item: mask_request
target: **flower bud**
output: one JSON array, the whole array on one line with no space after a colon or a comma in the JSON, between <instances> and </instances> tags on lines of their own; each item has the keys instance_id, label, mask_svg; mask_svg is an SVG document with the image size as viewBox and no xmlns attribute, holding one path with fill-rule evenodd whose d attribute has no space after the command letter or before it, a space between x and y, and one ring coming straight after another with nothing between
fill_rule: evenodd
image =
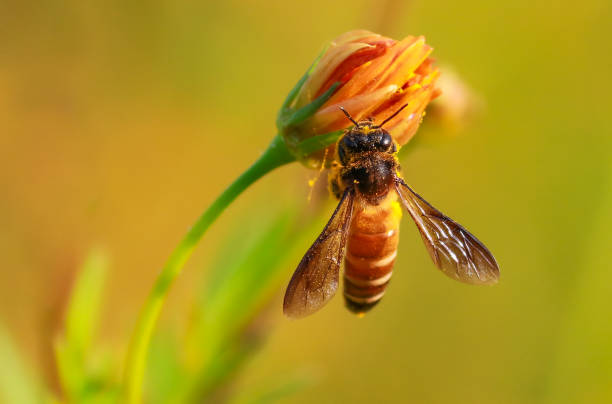
<instances>
[{"instance_id":1,"label":"flower bud","mask_svg":"<svg viewBox=\"0 0 612 404\"><path fill-rule=\"evenodd\" d=\"M432 50L425 42L423 37L410 37L397 41L365 30L349 31L333 40L320 59L305 77L280 116L290 117L293 112L308 110L308 114L302 114L301 118L289 124L282 124L292 120L279 118L279 129L290 151L296 151L300 143L313 137L345 129L351 125L339 108L343 107L357 120L373 117L375 123L381 122L405 104L409 105L384 126L401 147L416 133L428 103L440 93L435 86L439 73L429 56ZM298 155L299 160L311 167L320 166L325 152L319 151L308 156Z\"/></svg>"},{"instance_id":2,"label":"flower bud","mask_svg":"<svg viewBox=\"0 0 612 404\"><path fill-rule=\"evenodd\" d=\"M434 123L442 127L446 133L456 134L461 132L482 114L485 108L485 103L483 97L472 89L466 81L450 66L442 66L444 73L440 78L438 85L441 90L443 95L435 100L428 108L428 123Z\"/></svg>"}]
</instances>

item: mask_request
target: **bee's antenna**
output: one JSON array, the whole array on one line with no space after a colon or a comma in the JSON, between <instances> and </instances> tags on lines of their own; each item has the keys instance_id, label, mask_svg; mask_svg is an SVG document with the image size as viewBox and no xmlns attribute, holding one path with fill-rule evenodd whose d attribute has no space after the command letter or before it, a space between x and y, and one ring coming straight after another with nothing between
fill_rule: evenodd
<instances>
[{"instance_id":1,"label":"bee's antenna","mask_svg":"<svg viewBox=\"0 0 612 404\"><path fill-rule=\"evenodd\" d=\"M392 119L396 116L405 108L410 104L407 103L400 108L390 116L383 121L379 126L380 127L381 127L386 123Z\"/></svg>"},{"instance_id":2,"label":"bee's antenna","mask_svg":"<svg viewBox=\"0 0 612 404\"><path fill-rule=\"evenodd\" d=\"M359 126L359 125L351 116L342 106L339 106L339 108L346 116L349 120L357 126Z\"/></svg>"}]
</instances>

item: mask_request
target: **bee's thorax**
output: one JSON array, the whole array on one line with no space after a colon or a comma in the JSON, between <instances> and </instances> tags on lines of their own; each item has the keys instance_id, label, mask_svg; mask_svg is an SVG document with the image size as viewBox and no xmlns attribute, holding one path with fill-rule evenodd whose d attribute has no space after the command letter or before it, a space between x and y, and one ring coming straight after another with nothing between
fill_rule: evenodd
<instances>
[{"instance_id":1,"label":"bee's thorax","mask_svg":"<svg viewBox=\"0 0 612 404\"><path fill-rule=\"evenodd\" d=\"M387 131L373 124L369 121L363 121L350 130L337 142L337 164L330 176L330 186L333 193L338 197L346 187L353 187L369 203L376 205L388 194L394 183L398 164L394 154L398 149Z\"/></svg>"},{"instance_id":2,"label":"bee's thorax","mask_svg":"<svg viewBox=\"0 0 612 404\"><path fill-rule=\"evenodd\" d=\"M392 187L395 180L396 164L395 158L391 155L379 152L367 152L355 158L340 170L340 180L344 186L354 186L357 192L366 200L370 203L375 205L386 196Z\"/></svg>"}]
</instances>

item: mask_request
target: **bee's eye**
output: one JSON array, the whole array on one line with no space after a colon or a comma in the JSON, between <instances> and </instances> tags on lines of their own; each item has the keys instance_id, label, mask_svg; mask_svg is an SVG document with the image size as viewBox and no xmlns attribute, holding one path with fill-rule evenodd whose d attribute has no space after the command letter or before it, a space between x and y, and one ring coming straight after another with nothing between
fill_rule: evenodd
<instances>
[{"instance_id":1,"label":"bee's eye","mask_svg":"<svg viewBox=\"0 0 612 404\"><path fill-rule=\"evenodd\" d=\"M357 151L358 147L357 143L353 139L348 137L344 137L340 142L339 145L339 149L344 151L346 155L347 154L353 153Z\"/></svg>"},{"instance_id":2,"label":"bee's eye","mask_svg":"<svg viewBox=\"0 0 612 404\"><path fill-rule=\"evenodd\" d=\"M390 151L393 147L393 141L389 133L385 131L386 132L383 132L377 146L380 151Z\"/></svg>"},{"instance_id":3,"label":"bee's eye","mask_svg":"<svg viewBox=\"0 0 612 404\"><path fill-rule=\"evenodd\" d=\"M357 151L358 147L357 143L349 136L344 136L340 141L338 145L338 155L341 163L346 164L349 155Z\"/></svg>"},{"instance_id":4,"label":"bee's eye","mask_svg":"<svg viewBox=\"0 0 612 404\"><path fill-rule=\"evenodd\" d=\"M338 149L338 155L339 159L342 164L346 164L346 154L345 149L342 144L339 144Z\"/></svg>"}]
</instances>

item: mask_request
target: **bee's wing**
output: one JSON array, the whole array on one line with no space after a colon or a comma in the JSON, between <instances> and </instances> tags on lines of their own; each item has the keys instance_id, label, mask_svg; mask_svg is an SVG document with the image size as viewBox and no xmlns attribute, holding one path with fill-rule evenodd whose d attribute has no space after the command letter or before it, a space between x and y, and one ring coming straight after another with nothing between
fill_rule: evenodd
<instances>
[{"instance_id":1,"label":"bee's wing","mask_svg":"<svg viewBox=\"0 0 612 404\"><path fill-rule=\"evenodd\" d=\"M339 271L344 254L353 209L354 191L347 188L331 218L322 232L301 260L286 290L283 307L284 314L292 318L304 317L317 311L331 299L337 290L339 278Z\"/></svg>"},{"instance_id":2,"label":"bee's wing","mask_svg":"<svg viewBox=\"0 0 612 404\"><path fill-rule=\"evenodd\" d=\"M432 259L437 267L450 277L465 283L476 284L492 284L497 282L499 277L499 270L496 260L488 249L475 237L460 225L437 210L411 189L403 180L399 179L396 185L396 189L404 206L415 222Z\"/></svg>"}]
</instances>

